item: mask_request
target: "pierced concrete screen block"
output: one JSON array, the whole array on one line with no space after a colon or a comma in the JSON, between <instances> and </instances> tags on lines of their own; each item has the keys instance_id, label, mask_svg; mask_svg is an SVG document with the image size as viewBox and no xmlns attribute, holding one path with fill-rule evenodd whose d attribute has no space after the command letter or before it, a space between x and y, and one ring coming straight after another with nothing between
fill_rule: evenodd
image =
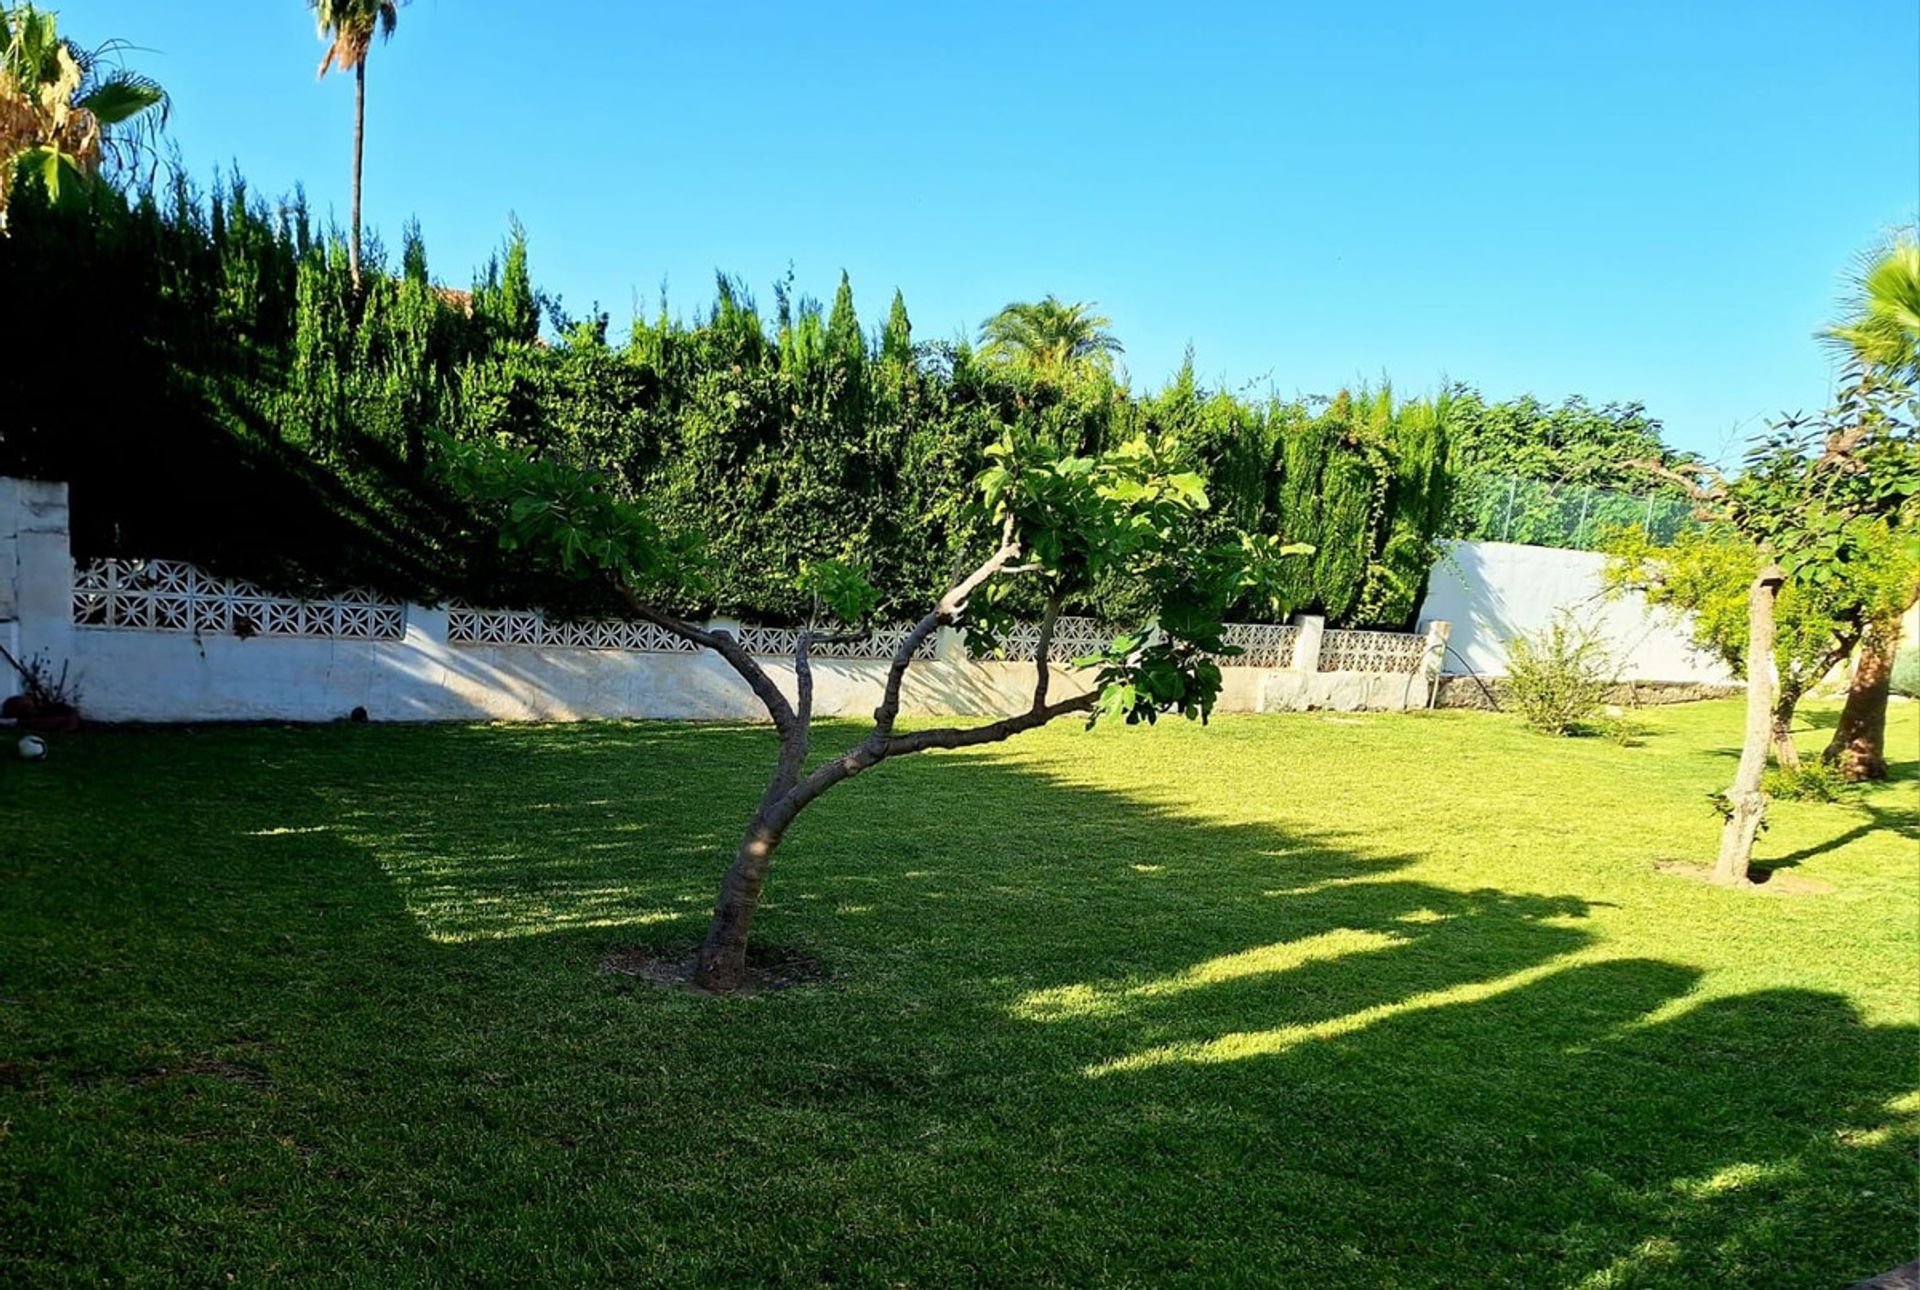
<instances>
[{"instance_id":1,"label":"pierced concrete screen block","mask_svg":"<svg viewBox=\"0 0 1920 1290\"><path fill-rule=\"evenodd\" d=\"M1240 648L1242 653L1224 658L1223 665L1274 669L1290 667L1301 630L1297 626L1260 624L1226 624L1222 638L1226 644Z\"/></svg>"},{"instance_id":2,"label":"pierced concrete screen block","mask_svg":"<svg viewBox=\"0 0 1920 1290\"><path fill-rule=\"evenodd\" d=\"M210 577L191 565L180 561L103 559L76 568L72 588L72 619L74 626L246 636L288 636L372 640L399 640L405 636L405 605L366 591L350 591L328 599L306 600L271 595L246 582Z\"/></svg>"},{"instance_id":3,"label":"pierced concrete screen block","mask_svg":"<svg viewBox=\"0 0 1920 1290\"><path fill-rule=\"evenodd\" d=\"M1327 630L1324 635L1318 665L1319 672L1382 673L1419 673L1426 664L1431 649L1427 636L1418 634L1349 630Z\"/></svg>"},{"instance_id":4,"label":"pierced concrete screen block","mask_svg":"<svg viewBox=\"0 0 1920 1290\"><path fill-rule=\"evenodd\" d=\"M1111 641L1114 633L1093 619L1063 616L1056 620L1049 653L1053 664L1063 665L1105 648ZM1007 661L1029 662L1035 659L1039 642L1039 624L1024 623L1015 626L1004 636L1002 654Z\"/></svg>"},{"instance_id":5,"label":"pierced concrete screen block","mask_svg":"<svg viewBox=\"0 0 1920 1290\"><path fill-rule=\"evenodd\" d=\"M652 624L615 619L550 622L539 612L485 609L454 605L448 610L448 642L454 644L584 648L671 653L697 653L701 647Z\"/></svg>"},{"instance_id":6,"label":"pierced concrete screen block","mask_svg":"<svg viewBox=\"0 0 1920 1290\"><path fill-rule=\"evenodd\" d=\"M580 648L665 653L699 653L702 647L660 627L642 622L614 619L551 622L538 612L481 609L454 605L448 613L448 641L453 644ZM876 629L866 641L818 643L810 650L812 657L859 660L891 659L911 630L904 627ZM797 628L742 627L730 629L751 655L791 658L798 644ZM935 657L936 641L931 634L916 647L915 658L929 661Z\"/></svg>"}]
</instances>

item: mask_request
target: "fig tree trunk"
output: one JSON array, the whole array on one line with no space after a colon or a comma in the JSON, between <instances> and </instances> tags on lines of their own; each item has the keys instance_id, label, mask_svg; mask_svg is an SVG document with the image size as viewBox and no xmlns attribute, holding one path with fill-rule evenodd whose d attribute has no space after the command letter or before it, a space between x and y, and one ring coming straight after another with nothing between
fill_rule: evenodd
<instances>
[{"instance_id":1,"label":"fig tree trunk","mask_svg":"<svg viewBox=\"0 0 1920 1290\"><path fill-rule=\"evenodd\" d=\"M694 982L699 988L715 992L728 992L738 989L745 981L748 936L778 839L770 833L762 819L757 816L749 827L724 878L706 936L697 954Z\"/></svg>"},{"instance_id":2,"label":"fig tree trunk","mask_svg":"<svg viewBox=\"0 0 1920 1290\"><path fill-rule=\"evenodd\" d=\"M1835 766L1846 780L1886 779L1885 735L1892 669L1898 636L1897 623L1875 622L1863 634L1861 646L1845 702L1832 740L1821 759Z\"/></svg>"},{"instance_id":3,"label":"fig tree trunk","mask_svg":"<svg viewBox=\"0 0 1920 1290\"><path fill-rule=\"evenodd\" d=\"M1740 761L1733 782L1725 794L1726 819L1712 879L1719 884L1736 886L1746 884L1755 842L1764 822L1766 803L1762 782L1775 727L1773 716L1773 668L1762 665L1749 667L1745 729ZM1776 601L1785 573L1772 562L1758 573L1749 590L1749 660L1769 660L1773 657Z\"/></svg>"}]
</instances>

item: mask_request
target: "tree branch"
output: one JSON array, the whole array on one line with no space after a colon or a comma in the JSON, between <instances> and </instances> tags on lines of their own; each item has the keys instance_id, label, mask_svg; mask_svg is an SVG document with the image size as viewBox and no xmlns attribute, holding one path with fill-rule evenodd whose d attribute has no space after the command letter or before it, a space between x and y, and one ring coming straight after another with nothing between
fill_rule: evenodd
<instances>
[{"instance_id":1,"label":"tree branch","mask_svg":"<svg viewBox=\"0 0 1920 1290\"><path fill-rule=\"evenodd\" d=\"M795 662L797 724L803 732L809 729L812 715L814 684L810 658L810 650L813 643L811 631L802 630L796 634L794 662Z\"/></svg>"},{"instance_id":2,"label":"tree branch","mask_svg":"<svg viewBox=\"0 0 1920 1290\"><path fill-rule=\"evenodd\" d=\"M636 617L715 652L741 676L766 708L777 731L785 740L799 727L799 720L793 708L771 678L729 632L698 627L647 603L618 576L609 574L607 580L616 594Z\"/></svg>"},{"instance_id":3,"label":"tree branch","mask_svg":"<svg viewBox=\"0 0 1920 1290\"><path fill-rule=\"evenodd\" d=\"M908 632L896 650L889 669L881 702L874 712L874 729L868 741L878 744L890 736L899 711L901 690L905 675L921 645L940 626L951 623L962 614L972 593L981 585L1004 569L1020 552L1020 543L1012 537L1010 527L1005 531L1002 545L991 557L947 591L933 609Z\"/></svg>"},{"instance_id":4,"label":"tree branch","mask_svg":"<svg viewBox=\"0 0 1920 1290\"><path fill-rule=\"evenodd\" d=\"M1089 692L1049 704L1037 705L1026 712L981 726L937 728L912 732L888 739L884 756L894 756L932 749L952 749L1002 741L1016 734L1036 728L1068 713L1091 711L1098 701L1098 691Z\"/></svg>"},{"instance_id":5,"label":"tree branch","mask_svg":"<svg viewBox=\"0 0 1920 1290\"><path fill-rule=\"evenodd\" d=\"M1815 671L1811 674L1807 684L1807 688L1817 685L1832 669L1851 655L1864 634L1862 625L1855 622L1837 634L1833 647L1817 661Z\"/></svg>"},{"instance_id":6,"label":"tree branch","mask_svg":"<svg viewBox=\"0 0 1920 1290\"><path fill-rule=\"evenodd\" d=\"M1709 507L1720 507L1725 504L1727 484L1725 478L1712 468L1699 463L1683 463L1678 466L1670 466L1653 459L1635 459L1624 464L1679 486L1696 505L1696 518L1717 519L1717 514L1708 512Z\"/></svg>"},{"instance_id":7,"label":"tree branch","mask_svg":"<svg viewBox=\"0 0 1920 1290\"><path fill-rule=\"evenodd\" d=\"M872 637L871 628L842 633L817 633L809 627L796 633L795 654L795 666L797 693L797 720L803 731L809 729L812 716L814 685L811 664L811 649L816 645L860 644Z\"/></svg>"},{"instance_id":8,"label":"tree branch","mask_svg":"<svg viewBox=\"0 0 1920 1290\"><path fill-rule=\"evenodd\" d=\"M888 758L931 749L954 749L1003 741L1019 733L1036 728L1069 713L1090 711L1098 700L1097 692L1090 692L977 727L930 729L878 740L871 737L844 754L818 768L762 813L772 837L778 838L803 808L839 783L879 764Z\"/></svg>"}]
</instances>

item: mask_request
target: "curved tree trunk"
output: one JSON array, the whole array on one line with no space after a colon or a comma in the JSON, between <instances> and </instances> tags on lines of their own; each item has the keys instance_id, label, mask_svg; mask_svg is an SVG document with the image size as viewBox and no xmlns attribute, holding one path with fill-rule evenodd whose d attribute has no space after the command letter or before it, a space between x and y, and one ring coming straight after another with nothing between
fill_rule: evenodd
<instances>
[{"instance_id":1,"label":"curved tree trunk","mask_svg":"<svg viewBox=\"0 0 1920 1290\"><path fill-rule=\"evenodd\" d=\"M1727 817L1712 878L1718 884L1737 886L1746 884L1755 841L1764 821L1766 802L1762 781L1774 730L1773 711L1774 676L1771 666L1749 667L1745 730L1740 761L1732 784L1726 792ZM1772 659L1775 633L1775 605L1784 574L1778 565L1771 563L1758 573L1749 591L1749 659Z\"/></svg>"},{"instance_id":2,"label":"curved tree trunk","mask_svg":"<svg viewBox=\"0 0 1920 1290\"><path fill-rule=\"evenodd\" d=\"M1885 734L1892 668L1898 637L1897 623L1875 622L1865 631L1845 703L1832 740L1822 755L1822 760L1835 766L1846 780L1886 779Z\"/></svg>"},{"instance_id":3,"label":"curved tree trunk","mask_svg":"<svg viewBox=\"0 0 1920 1290\"><path fill-rule=\"evenodd\" d=\"M350 278L357 290L361 282L361 204L365 91L365 60L364 56L355 64L355 106L351 200L349 258Z\"/></svg>"},{"instance_id":4,"label":"curved tree trunk","mask_svg":"<svg viewBox=\"0 0 1920 1290\"><path fill-rule=\"evenodd\" d=\"M728 992L739 988L745 981L748 936L774 850L780 840L761 815L756 815L741 842L734 860L726 872L707 934L696 959L694 985L713 992Z\"/></svg>"}]
</instances>

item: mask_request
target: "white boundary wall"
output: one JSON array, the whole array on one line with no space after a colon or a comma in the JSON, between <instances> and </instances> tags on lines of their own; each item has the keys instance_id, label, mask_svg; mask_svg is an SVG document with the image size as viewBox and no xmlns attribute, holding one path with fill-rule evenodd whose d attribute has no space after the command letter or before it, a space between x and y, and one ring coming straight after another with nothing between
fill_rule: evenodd
<instances>
[{"instance_id":1,"label":"white boundary wall","mask_svg":"<svg viewBox=\"0 0 1920 1290\"><path fill-rule=\"evenodd\" d=\"M1741 684L1719 661L1693 647L1680 614L1650 605L1637 592L1609 598L1602 584L1606 556L1591 552L1489 542L1459 541L1443 544L1421 612L1422 619L1445 619L1453 624L1444 670L1450 674L1505 675L1509 639L1547 627L1563 612L1579 625L1593 629L1607 642L1625 681L1728 685Z\"/></svg>"},{"instance_id":2,"label":"white boundary wall","mask_svg":"<svg viewBox=\"0 0 1920 1290\"><path fill-rule=\"evenodd\" d=\"M251 593L154 594L172 618L160 626L159 605L147 606L141 625L86 625L123 619L102 609L114 578L90 567L77 579L68 544L66 485L0 478L0 642L22 660L44 649L56 671L67 662L80 687L82 715L101 721L337 720L359 707L379 721L629 718L765 720L765 712L730 667L711 653L474 642L469 631L450 633L448 609L352 597L309 604ZM1438 623L1425 638L1383 633L1326 632L1318 619L1303 619L1286 640L1287 666L1226 666L1218 711L1402 709L1427 705L1446 628ZM916 716L987 716L1026 710L1034 687L1031 662L972 661L953 632L941 632L933 657L916 662L907 675L902 710ZM818 658L814 662L817 713L866 716L877 701L888 664L878 659ZM1056 668L1051 693L1059 698L1088 688L1087 675ZM790 695L794 687L792 659L768 655L760 662ZM12 692L12 678L0 676L0 694ZM1378 665L1399 670L1323 670Z\"/></svg>"}]
</instances>

